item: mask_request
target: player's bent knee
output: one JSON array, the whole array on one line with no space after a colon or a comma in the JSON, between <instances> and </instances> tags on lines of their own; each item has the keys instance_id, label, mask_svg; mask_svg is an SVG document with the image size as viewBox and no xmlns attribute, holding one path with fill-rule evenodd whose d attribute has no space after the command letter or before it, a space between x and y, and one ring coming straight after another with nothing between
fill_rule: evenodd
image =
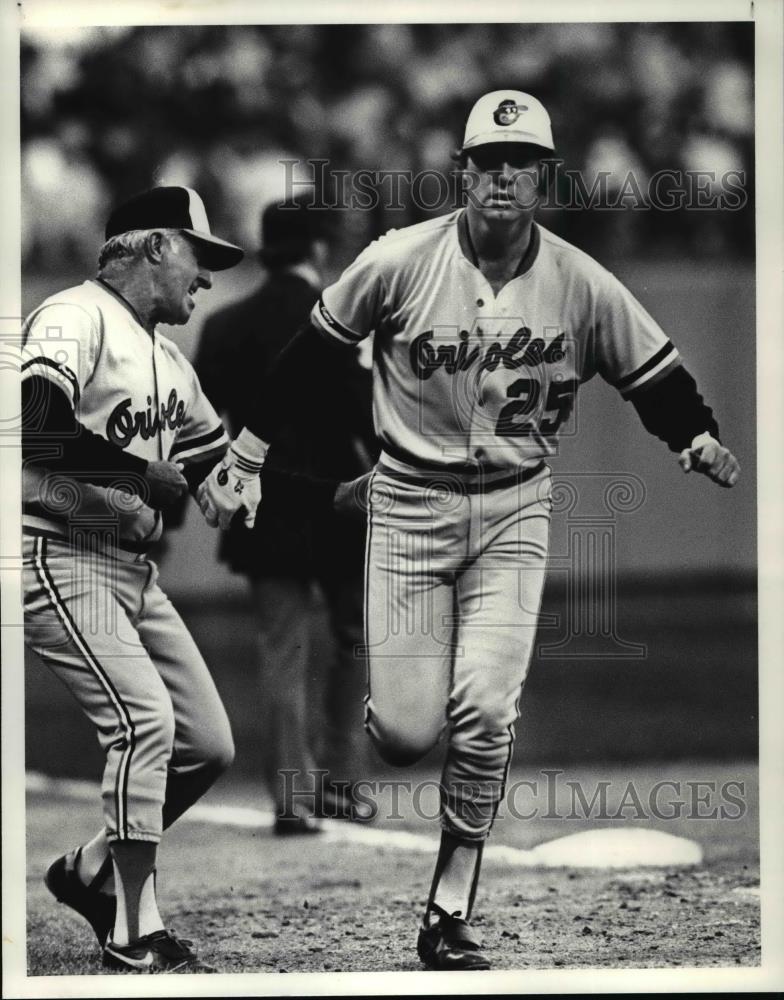
<instances>
[{"instance_id":1,"label":"player's bent knee","mask_svg":"<svg viewBox=\"0 0 784 1000\"><path fill-rule=\"evenodd\" d=\"M437 743L445 724L445 719L435 718L428 720L417 719L416 726L409 720L389 711L379 713L378 706L372 699L366 699L365 727L382 759L387 763L396 767L407 767L417 762Z\"/></svg>"},{"instance_id":2,"label":"player's bent knee","mask_svg":"<svg viewBox=\"0 0 784 1000\"><path fill-rule=\"evenodd\" d=\"M217 776L227 770L232 764L235 758L235 748L232 734L227 722L226 726L214 731L210 734L211 738L205 741L199 746L197 751L203 767Z\"/></svg>"},{"instance_id":3,"label":"player's bent knee","mask_svg":"<svg viewBox=\"0 0 784 1000\"><path fill-rule=\"evenodd\" d=\"M385 762L396 767L408 767L418 762L433 746L437 741L438 735L433 738L423 737L419 734L383 733L377 729L369 729L375 746L379 754Z\"/></svg>"},{"instance_id":4,"label":"player's bent knee","mask_svg":"<svg viewBox=\"0 0 784 1000\"><path fill-rule=\"evenodd\" d=\"M224 740L214 748L210 756L209 763L213 769L220 773L224 772L233 764L235 757L235 747L230 731Z\"/></svg>"}]
</instances>

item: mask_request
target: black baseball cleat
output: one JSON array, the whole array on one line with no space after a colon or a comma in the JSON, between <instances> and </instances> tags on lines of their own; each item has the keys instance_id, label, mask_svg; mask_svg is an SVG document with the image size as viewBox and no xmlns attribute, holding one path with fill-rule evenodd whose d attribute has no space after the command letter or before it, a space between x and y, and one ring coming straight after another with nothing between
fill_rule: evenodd
<instances>
[{"instance_id":1,"label":"black baseball cleat","mask_svg":"<svg viewBox=\"0 0 784 1000\"><path fill-rule=\"evenodd\" d=\"M116 897L101 892L94 886L103 884L111 868L110 858L89 885L85 885L79 877L77 869L80 848L55 860L47 870L44 880L48 889L58 901L68 906L85 918L90 924L97 937L101 947L105 946L108 937L114 925L116 909Z\"/></svg>"},{"instance_id":2,"label":"black baseball cleat","mask_svg":"<svg viewBox=\"0 0 784 1000\"><path fill-rule=\"evenodd\" d=\"M458 970L475 971L487 970L491 967L489 961L480 949L481 945L474 931L466 920L442 913L434 923L420 928L417 945L417 951L421 960L428 969L442 971Z\"/></svg>"},{"instance_id":3,"label":"black baseball cleat","mask_svg":"<svg viewBox=\"0 0 784 1000\"><path fill-rule=\"evenodd\" d=\"M103 966L111 970L132 973L217 973L215 968L201 961L191 947L192 941L177 938L173 933L165 930L160 930L144 936L126 946L115 945L110 939L106 944L103 953Z\"/></svg>"}]
</instances>

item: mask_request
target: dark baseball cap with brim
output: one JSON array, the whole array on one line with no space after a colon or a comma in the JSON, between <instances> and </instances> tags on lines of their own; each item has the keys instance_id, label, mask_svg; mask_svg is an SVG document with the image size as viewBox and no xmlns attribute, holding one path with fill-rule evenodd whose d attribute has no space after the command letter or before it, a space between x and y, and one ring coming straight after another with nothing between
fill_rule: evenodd
<instances>
[{"instance_id":1,"label":"dark baseball cap with brim","mask_svg":"<svg viewBox=\"0 0 784 1000\"><path fill-rule=\"evenodd\" d=\"M242 260L244 252L241 248L215 236L211 232L204 204L197 192L191 188L180 186L160 186L138 194L115 208L110 215L105 231L106 240L133 230L170 229L180 230L199 245L199 259L209 270L216 271L232 268Z\"/></svg>"}]
</instances>

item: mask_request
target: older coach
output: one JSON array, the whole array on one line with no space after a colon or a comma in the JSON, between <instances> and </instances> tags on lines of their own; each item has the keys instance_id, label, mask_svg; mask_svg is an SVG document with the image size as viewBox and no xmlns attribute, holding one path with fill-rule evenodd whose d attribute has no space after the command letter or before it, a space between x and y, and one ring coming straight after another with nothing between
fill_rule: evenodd
<instances>
[{"instance_id":1,"label":"older coach","mask_svg":"<svg viewBox=\"0 0 784 1000\"><path fill-rule=\"evenodd\" d=\"M210 971L189 945L165 929L156 901L156 852L163 831L198 799L233 760L233 741L227 716L209 671L185 625L157 583L157 568L145 553L161 535L162 510L198 483L228 445L225 431L191 367L174 343L157 332L157 323L185 324L194 310L196 294L211 287L211 272L232 267L243 258L243 250L212 235L200 196L186 187L157 187L115 208L107 223L97 276L46 299L25 322L22 366L25 641L68 688L94 726L106 757L102 790L104 827L93 839L52 863L45 882L55 897L88 919L101 944L104 967L122 971Z\"/></svg>"}]
</instances>

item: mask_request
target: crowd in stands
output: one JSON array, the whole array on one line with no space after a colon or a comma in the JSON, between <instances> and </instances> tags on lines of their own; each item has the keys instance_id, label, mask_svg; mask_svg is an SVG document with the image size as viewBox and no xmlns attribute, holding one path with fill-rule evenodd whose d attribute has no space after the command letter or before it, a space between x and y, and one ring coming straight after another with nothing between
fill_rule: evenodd
<instances>
[{"instance_id":1,"label":"crowd in stands","mask_svg":"<svg viewBox=\"0 0 784 1000\"><path fill-rule=\"evenodd\" d=\"M609 196L628 196L614 212L557 204L543 213L542 222L597 255L736 257L753 255L753 26L749 23L593 23L589 24L425 24L95 28L22 34L23 255L26 266L45 271L92 259L107 204L154 183L191 183L204 194L218 230L246 245L256 245L259 207L284 195L289 181L308 180L316 173L307 160L325 159L327 183L320 195L334 203L338 186L334 172L453 171L450 155L458 143L467 110L480 93L507 85L532 92L550 109L559 157L590 184L604 170ZM400 208L382 195L361 211L347 212L342 236L346 260L379 232L448 210L447 202L423 205L404 182ZM691 191L673 199L695 171L702 172L700 208ZM651 195L652 183L665 170L668 202L663 208ZM723 202L729 184L736 194ZM555 194L569 190L559 181Z\"/></svg>"}]
</instances>

